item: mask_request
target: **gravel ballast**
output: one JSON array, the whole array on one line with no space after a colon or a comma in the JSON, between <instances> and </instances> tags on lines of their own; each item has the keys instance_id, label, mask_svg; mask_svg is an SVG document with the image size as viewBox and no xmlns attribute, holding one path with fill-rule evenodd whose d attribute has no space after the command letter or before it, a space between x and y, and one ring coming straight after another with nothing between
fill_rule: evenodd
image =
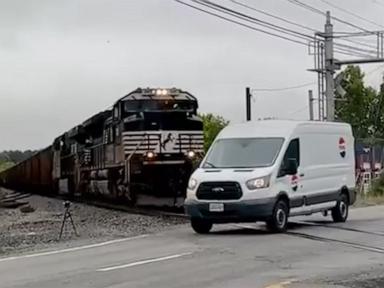
<instances>
[{"instance_id":1,"label":"gravel ballast","mask_svg":"<svg viewBox=\"0 0 384 288\"><path fill-rule=\"evenodd\" d=\"M23 253L27 251L44 249L54 247L66 247L110 240L119 238L163 231L176 225L185 223L185 219L175 217L163 216L148 216L101 208L80 203L72 203L70 210L79 236L75 235L69 220L66 223L65 229L61 240L58 239L65 210L62 200L34 195L25 199L35 211L27 213L20 212L24 209L12 209L0 208L0 257L10 254Z\"/></svg>"}]
</instances>

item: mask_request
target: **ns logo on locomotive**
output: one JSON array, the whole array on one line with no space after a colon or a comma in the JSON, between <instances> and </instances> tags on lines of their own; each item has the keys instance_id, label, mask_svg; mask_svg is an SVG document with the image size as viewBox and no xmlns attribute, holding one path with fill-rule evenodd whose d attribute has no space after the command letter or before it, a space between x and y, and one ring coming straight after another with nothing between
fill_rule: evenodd
<instances>
[{"instance_id":1,"label":"ns logo on locomotive","mask_svg":"<svg viewBox=\"0 0 384 288\"><path fill-rule=\"evenodd\" d=\"M84 196L94 196L120 200L125 203L138 205L182 206L189 177L195 165L203 155L203 125L201 119L197 116L198 102L194 95L176 88L166 89L139 88L116 101L112 108L99 113L55 139L52 145L41 151L31 158L0 174L0 181L9 188L54 193Z\"/></svg>"}]
</instances>

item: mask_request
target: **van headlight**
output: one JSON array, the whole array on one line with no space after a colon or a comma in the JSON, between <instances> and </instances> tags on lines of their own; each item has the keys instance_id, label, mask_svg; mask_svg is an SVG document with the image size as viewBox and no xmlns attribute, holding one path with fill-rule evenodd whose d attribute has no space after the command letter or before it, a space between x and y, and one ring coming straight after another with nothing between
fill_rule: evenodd
<instances>
[{"instance_id":1,"label":"van headlight","mask_svg":"<svg viewBox=\"0 0 384 288\"><path fill-rule=\"evenodd\" d=\"M188 189L193 190L195 189L198 183L196 179L192 178L191 177L188 183Z\"/></svg>"},{"instance_id":2,"label":"van headlight","mask_svg":"<svg viewBox=\"0 0 384 288\"><path fill-rule=\"evenodd\" d=\"M260 189L269 187L270 181L270 175L262 177L261 177L248 180L246 183L247 188L250 190Z\"/></svg>"}]
</instances>

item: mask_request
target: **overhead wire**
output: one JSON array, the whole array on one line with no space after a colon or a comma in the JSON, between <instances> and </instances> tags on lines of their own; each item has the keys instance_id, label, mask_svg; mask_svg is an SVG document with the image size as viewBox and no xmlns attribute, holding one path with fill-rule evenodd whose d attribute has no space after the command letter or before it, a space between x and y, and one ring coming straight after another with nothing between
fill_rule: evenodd
<instances>
[{"instance_id":1,"label":"overhead wire","mask_svg":"<svg viewBox=\"0 0 384 288\"><path fill-rule=\"evenodd\" d=\"M238 25L246 28L276 37L298 44L300 44L308 47L308 43L304 42L288 37L265 30L237 21L232 19L204 9L198 7L182 1L180 0L173 0L178 3L187 6L191 8L210 15L221 19Z\"/></svg>"},{"instance_id":2,"label":"overhead wire","mask_svg":"<svg viewBox=\"0 0 384 288\"><path fill-rule=\"evenodd\" d=\"M269 22L253 17L249 15L232 9L216 3L208 0L190 0L199 4L223 13L243 19L268 28L274 30L281 32L287 33L299 38L306 39L313 39L314 37L310 35L291 29L278 25Z\"/></svg>"},{"instance_id":3,"label":"overhead wire","mask_svg":"<svg viewBox=\"0 0 384 288\"><path fill-rule=\"evenodd\" d=\"M334 32L334 38L338 38L355 37L363 37L375 35L384 31L365 31L367 32L361 31L363 32Z\"/></svg>"},{"instance_id":4,"label":"overhead wire","mask_svg":"<svg viewBox=\"0 0 384 288\"><path fill-rule=\"evenodd\" d=\"M319 32L315 29L307 26L287 19L276 15L265 11L261 9L246 4L237 0L228 0L237 5L248 9L259 13L270 17L286 23L300 28L305 29L308 31L315 32L313 33ZM347 39L342 39L342 41L344 41L368 47L369 48L374 49L377 47L364 43ZM376 53L376 51L373 52ZM362 49L357 49L360 50Z\"/></svg>"},{"instance_id":5,"label":"overhead wire","mask_svg":"<svg viewBox=\"0 0 384 288\"><path fill-rule=\"evenodd\" d=\"M384 7L384 3L379 2L381 1L376 0L372 0L372 2L379 6Z\"/></svg>"},{"instance_id":6,"label":"overhead wire","mask_svg":"<svg viewBox=\"0 0 384 288\"><path fill-rule=\"evenodd\" d=\"M308 26L292 21L276 15L270 13L260 9L253 6L248 5L236 0L230 0L231 2L235 4L246 8L257 12L275 19L279 20L288 24L294 25L294 26L302 28L312 32L316 32L316 29L308 27Z\"/></svg>"},{"instance_id":7,"label":"overhead wire","mask_svg":"<svg viewBox=\"0 0 384 288\"><path fill-rule=\"evenodd\" d=\"M299 35L301 39L310 38L312 41L312 36L283 27L273 24L268 23L270 22L263 21L248 15L229 8L220 5L208 0L191 0L199 3L203 2L204 4L202 5L208 5L211 9L212 5L215 10L216 8L225 11L223 12L228 14L229 12L231 16L239 17L238 16L247 18L245 20L247 21L250 20L257 20L257 22L262 22L263 24L267 23L271 25L275 28L281 29L290 33L295 33ZM369 50L357 47L349 46L345 44L337 43L335 43L335 46L341 46L345 47L362 52L369 53L376 54L377 52L373 50ZM238 3L242 3L238 1L230 0L233 2L237 4ZM367 47L374 48L376 47L369 46ZM312 31L312 28L307 27L307 29L311 29ZM284 18L278 17L282 20ZM360 52L359 56L362 56ZM261 9L256 9L259 10Z\"/></svg>"},{"instance_id":8,"label":"overhead wire","mask_svg":"<svg viewBox=\"0 0 384 288\"><path fill-rule=\"evenodd\" d=\"M311 11L318 14L325 16L326 14L327 13L315 7L298 0L286 0L289 2L296 5ZM358 29L363 32L367 35L372 35L376 32L372 32L362 27L349 22L334 16L331 16L332 19L339 22L344 24L355 28ZM343 41L346 41L364 46L374 49L377 49L377 47L369 44L351 40L347 39L343 39ZM377 51L371 51L366 51L365 52L378 54L377 53ZM356 49L361 51L363 50L361 49ZM355 49L358 47L352 47ZM340 38L342 37L337 37Z\"/></svg>"},{"instance_id":9,"label":"overhead wire","mask_svg":"<svg viewBox=\"0 0 384 288\"><path fill-rule=\"evenodd\" d=\"M341 43L335 43L335 45L342 47L353 49L357 51L369 53L373 54L377 54L377 51L364 49L363 48L355 47L345 44Z\"/></svg>"},{"instance_id":10,"label":"overhead wire","mask_svg":"<svg viewBox=\"0 0 384 288\"><path fill-rule=\"evenodd\" d=\"M287 36L292 36L301 40L310 41L314 41L314 37L300 32L277 25L259 19L251 16L226 7L213 2L208 0L190 0L197 4L222 13L229 15L238 19L262 26L273 31L281 33L285 33L285 35L278 34L251 26L246 24L218 14L184 2L180 0L174 0L177 2L195 9L208 14L250 29L254 30L287 40L289 41L307 46L309 46L309 44ZM341 46L334 50L341 54L353 56L367 56L362 53L376 53L375 51L363 49L358 47L356 47L335 43L336 46Z\"/></svg>"},{"instance_id":11,"label":"overhead wire","mask_svg":"<svg viewBox=\"0 0 384 288\"><path fill-rule=\"evenodd\" d=\"M359 57L374 57L372 56L371 56L361 53L354 52L348 49L342 48L340 48L336 49L335 47L334 52L337 53L350 56Z\"/></svg>"},{"instance_id":12,"label":"overhead wire","mask_svg":"<svg viewBox=\"0 0 384 288\"><path fill-rule=\"evenodd\" d=\"M308 104L304 106L299 109L296 110L287 114L287 116L290 116L294 114L299 113L305 110L309 109L309 105Z\"/></svg>"},{"instance_id":13,"label":"overhead wire","mask_svg":"<svg viewBox=\"0 0 384 288\"><path fill-rule=\"evenodd\" d=\"M319 0L322 2L338 10L355 17L361 20L367 22L365 23L369 23L378 27L384 28L384 25L377 23L359 15L344 8L334 4L327 0Z\"/></svg>"},{"instance_id":14,"label":"overhead wire","mask_svg":"<svg viewBox=\"0 0 384 288\"><path fill-rule=\"evenodd\" d=\"M323 11L315 7L308 4L302 2L298 0L286 0L289 2L293 4L301 7L318 14L322 15L326 15L327 14ZM342 23L349 26L364 32L369 32L368 30L362 27L349 22L334 16L331 16L332 19L340 23Z\"/></svg>"},{"instance_id":15,"label":"overhead wire","mask_svg":"<svg viewBox=\"0 0 384 288\"><path fill-rule=\"evenodd\" d=\"M264 92L268 92L283 91L292 90L306 87L311 86L316 84L316 82L309 82L311 83L307 83L300 85L287 87L281 88L252 88L251 91Z\"/></svg>"}]
</instances>

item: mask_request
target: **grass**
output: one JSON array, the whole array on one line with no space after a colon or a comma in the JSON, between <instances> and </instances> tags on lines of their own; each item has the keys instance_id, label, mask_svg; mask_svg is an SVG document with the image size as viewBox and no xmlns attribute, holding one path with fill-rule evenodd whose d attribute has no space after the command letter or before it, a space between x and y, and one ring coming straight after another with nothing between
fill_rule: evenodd
<instances>
[{"instance_id":1,"label":"grass","mask_svg":"<svg viewBox=\"0 0 384 288\"><path fill-rule=\"evenodd\" d=\"M359 207L363 207L377 205L384 205L384 174L376 179L372 180L372 184L369 192L365 195L358 194L356 202L353 206Z\"/></svg>"},{"instance_id":2,"label":"grass","mask_svg":"<svg viewBox=\"0 0 384 288\"><path fill-rule=\"evenodd\" d=\"M384 195L372 195L369 194L365 195L358 195L356 201L353 206L356 207L365 207L379 205L384 205Z\"/></svg>"}]
</instances>

